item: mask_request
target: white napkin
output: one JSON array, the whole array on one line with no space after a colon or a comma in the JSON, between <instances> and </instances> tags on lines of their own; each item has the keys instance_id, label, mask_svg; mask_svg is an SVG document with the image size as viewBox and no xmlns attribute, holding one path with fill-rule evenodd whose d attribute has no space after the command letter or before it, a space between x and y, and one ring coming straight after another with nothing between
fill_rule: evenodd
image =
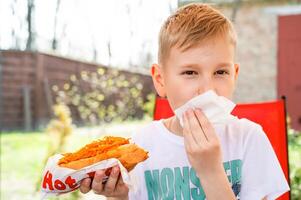
<instances>
[{"instance_id":1,"label":"white napkin","mask_svg":"<svg viewBox=\"0 0 301 200\"><path fill-rule=\"evenodd\" d=\"M201 108L202 111L206 116L212 124L223 124L227 123L231 120L236 119L236 117L230 114L236 105L236 104L228 99L222 96L218 96L213 90L210 90L200 95L193 98L180 107L175 110L175 114L180 121L181 126L183 127L183 114L190 108Z\"/></svg>"}]
</instances>

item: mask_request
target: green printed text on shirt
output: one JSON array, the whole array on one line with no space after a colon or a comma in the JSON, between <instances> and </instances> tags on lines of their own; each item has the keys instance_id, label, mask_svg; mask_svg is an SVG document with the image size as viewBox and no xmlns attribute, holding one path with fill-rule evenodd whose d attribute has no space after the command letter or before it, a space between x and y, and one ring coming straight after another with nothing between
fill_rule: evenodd
<instances>
[{"instance_id":1,"label":"green printed text on shirt","mask_svg":"<svg viewBox=\"0 0 301 200\"><path fill-rule=\"evenodd\" d=\"M205 195L200 183L200 181L195 172L193 168L186 166L185 167L165 168L161 169L147 170L144 172L144 176L148 194L148 200L172 200L174 199L179 200L188 200L192 199L203 200L205 199ZM241 170L242 160L233 160L223 163L226 173L231 184L236 197L239 197L239 195L241 184Z\"/></svg>"}]
</instances>

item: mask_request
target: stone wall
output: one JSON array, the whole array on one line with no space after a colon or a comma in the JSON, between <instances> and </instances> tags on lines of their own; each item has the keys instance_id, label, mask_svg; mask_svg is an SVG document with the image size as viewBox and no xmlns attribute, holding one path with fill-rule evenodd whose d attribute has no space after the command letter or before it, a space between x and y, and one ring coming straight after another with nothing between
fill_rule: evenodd
<instances>
[{"instance_id":1,"label":"stone wall","mask_svg":"<svg viewBox=\"0 0 301 200\"><path fill-rule=\"evenodd\" d=\"M267 12L267 7L261 7L255 6L253 7L243 7L238 11L235 22L235 27L238 35L237 58L237 62L240 63L240 70L237 84L237 88L234 95L235 102L255 102L271 100L277 98L277 42L277 15L269 12ZM224 12L227 16L231 16L231 10L224 8Z\"/></svg>"}]
</instances>

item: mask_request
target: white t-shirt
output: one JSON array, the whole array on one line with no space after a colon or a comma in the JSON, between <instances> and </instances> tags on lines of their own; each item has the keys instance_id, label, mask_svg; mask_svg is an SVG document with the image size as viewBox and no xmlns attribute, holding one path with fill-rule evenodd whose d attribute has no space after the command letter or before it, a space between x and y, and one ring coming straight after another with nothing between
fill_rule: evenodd
<instances>
[{"instance_id":1,"label":"white t-shirt","mask_svg":"<svg viewBox=\"0 0 301 200\"><path fill-rule=\"evenodd\" d=\"M220 139L222 149L223 163L227 175L237 199L244 200L262 200L266 195L268 200L274 199L289 190L289 187L279 163L270 143L261 126L246 119L239 119L237 118L227 125L214 125L215 130ZM189 163L185 150L184 143L184 138L171 133L161 121L154 121L138 131L132 138L133 142L147 150L149 153L149 158L145 161L137 165L131 173L133 176L136 187L130 190L129 197L130 200L144 200L173 199L180 200L196 199L201 200L205 199L205 195L199 180L195 172Z\"/></svg>"}]
</instances>

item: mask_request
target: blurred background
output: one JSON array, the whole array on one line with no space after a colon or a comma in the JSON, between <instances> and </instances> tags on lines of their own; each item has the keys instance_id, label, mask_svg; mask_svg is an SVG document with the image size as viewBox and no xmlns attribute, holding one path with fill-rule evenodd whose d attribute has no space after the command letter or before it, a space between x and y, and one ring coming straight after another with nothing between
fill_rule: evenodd
<instances>
[{"instance_id":1,"label":"blurred background","mask_svg":"<svg viewBox=\"0 0 301 200\"><path fill-rule=\"evenodd\" d=\"M151 121L153 116L154 102L156 96L149 73L150 64L157 62L158 34L163 21L177 8L191 2L205 2L214 4L233 21L238 34L237 60L241 65L238 85L234 97L236 103L258 102L275 100L285 95L287 99L289 148L292 190L292 199L301 200L301 77L301 0L209 0L205 1L169 0L101 0L0 0L0 97L1 183L0 199L39 199L40 179L45 162L50 155L75 150L90 141L106 135L117 135L128 137L140 127ZM53 199L102 199L91 193L83 196L77 191Z\"/></svg>"}]
</instances>

